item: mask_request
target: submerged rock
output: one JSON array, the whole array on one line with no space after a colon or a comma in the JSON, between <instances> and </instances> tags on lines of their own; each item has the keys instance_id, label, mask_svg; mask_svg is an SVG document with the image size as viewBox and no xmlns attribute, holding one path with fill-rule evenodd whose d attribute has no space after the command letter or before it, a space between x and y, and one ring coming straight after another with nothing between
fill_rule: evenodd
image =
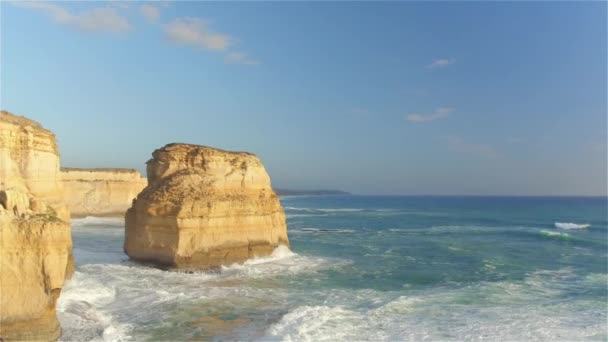
<instances>
[{"instance_id":1,"label":"submerged rock","mask_svg":"<svg viewBox=\"0 0 608 342\"><path fill-rule=\"evenodd\" d=\"M61 168L61 174L64 188L65 200L69 207L72 216L122 216L131 205L133 200L137 195L147 184L146 178L141 176L138 171L131 169L121 169L99 168L92 169L76 168Z\"/></svg>"},{"instance_id":2,"label":"submerged rock","mask_svg":"<svg viewBox=\"0 0 608 342\"><path fill-rule=\"evenodd\" d=\"M61 330L55 312L55 306L65 280L73 271L72 246L69 211L63 200L62 186L59 174L59 155L54 134L34 121L2 111L0 115L0 315L0 340L55 340L60 336Z\"/></svg>"},{"instance_id":3,"label":"submerged rock","mask_svg":"<svg viewBox=\"0 0 608 342\"><path fill-rule=\"evenodd\" d=\"M185 144L170 144L153 152L153 158L147 162L148 185L139 195L125 215L126 226L124 250L131 258L177 268L213 268L221 265L242 262L251 257L269 255L279 245L289 245L284 212L278 197L272 189L270 179L261 162L254 154L242 152L231 152L204 146Z\"/></svg>"}]
</instances>

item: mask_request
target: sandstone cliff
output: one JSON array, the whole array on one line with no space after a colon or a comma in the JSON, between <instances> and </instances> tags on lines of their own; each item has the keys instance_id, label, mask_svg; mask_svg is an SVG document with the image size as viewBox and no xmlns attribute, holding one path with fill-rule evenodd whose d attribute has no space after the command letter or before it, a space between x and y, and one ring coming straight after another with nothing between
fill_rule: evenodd
<instances>
[{"instance_id":1,"label":"sandstone cliff","mask_svg":"<svg viewBox=\"0 0 608 342\"><path fill-rule=\"evenodd\" d=\"M72 247L68 210L63 200L62 186L59 175L59 156L54 134L34 121L2 111L0 115L0 318L0 340L56 340L61 332L55 312L55 306L65 279L73 272Z\"/></svg>"},{"instance_id":2,"label":"sandstone cliff","mask_svg":"<svg viewBox=\"0 0 608 342\"><path fill-rule=\"evenodd\" d=\"M255 256L269 255L278 245L289 245L283 208L271 187L270 179L259 159L253 154L241 152L230 152L203 146L184 144L170 144L153 152L153 158L147 162L148 185L138 196L126 214L125 251L131 258L178 268L210 268L242 261Z\"/></svg>"},{"instance_id":3,"label":"sandstone cliff","mask_svg":"<svg viewBox=\"0 0 608 342\"><path fill-rule=\"evenodd\" d=\"M131 205L133 200L142 189L147 185L147 180L138 171L131 169L110 169L102 168L92 169L70 168L62 168L61 173L64 189L65 201L69 207L72 216L122 216Z\"/></svg>"}]
</instances>

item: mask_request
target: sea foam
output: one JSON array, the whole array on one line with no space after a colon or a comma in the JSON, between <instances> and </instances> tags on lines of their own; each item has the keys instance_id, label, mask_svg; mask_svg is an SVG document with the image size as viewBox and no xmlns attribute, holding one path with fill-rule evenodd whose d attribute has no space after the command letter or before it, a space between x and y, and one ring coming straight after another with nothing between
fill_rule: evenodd
<instances>
[{"instance_id":1,"label":"sea foam","mask_svg":"<svg viewBox=\"0 0 608 342\"><path fill-rule=\"evenodd\" d=\"M244 263L224 267L217 273L198 272L190 273L166 271L127 261L119 263L100 263L80 264L72 279L65 286L58 302L57 311L63 330L63 341L117 341L159 339L153 330L166 324L165 317L179 317L179 313L186 308L194 308L199 311L198 305L212 306L218 303L225 305L246 305L247 300L265 302L269 296L266 289L248 285L250 281L264 281L273 277L300 274L343 265L344 261L325 258L300 255L281 245L269 256L250 259ZM187 320L179 324L186 326L184 334L196 332L196 325L190 326ZM174 330L170 335L178 340L183 339L198 339L194 336L180 335ZM274 289L274 296L286 296L281 289Z\"/></svg>"},{"instance_id":2,"label":"sea foam","mask_svg":"<svg viewBox=\"0 0 608 342\"><path fill-rule=\"evenodd\" d=\"M482 339L542 341L551 340L601 340L606 338L605 324L606 316L605 307L602 303L589 301L567 302L555 300L562 297L565 290L581 282L579 277L572 269L562 269L554 271L541 271L530 273L522 280L487 282L453 288L445 287L423 291L414 291L407 295L396 296L390 292L368 291L342 291L330 290L325 301L316 305L303 305L293 308L278 321L267 329L266 335L259 340L314 341L366 340L381 341L406 340L418 341L427 340L458 340L469 341Z\"/></svg>"}]
</instances>

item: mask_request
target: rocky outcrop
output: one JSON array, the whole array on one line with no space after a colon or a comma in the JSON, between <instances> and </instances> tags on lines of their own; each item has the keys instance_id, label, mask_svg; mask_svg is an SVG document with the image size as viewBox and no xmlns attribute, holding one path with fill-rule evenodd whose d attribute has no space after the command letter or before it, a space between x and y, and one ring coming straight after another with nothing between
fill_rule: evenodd
<instances>
[{"instance_id":1,"label":"rocky outcrop","mask_svg":"<svg viewBox=\"0 0 608 342\"><path fill-rule=\"evenodd\" d=\"M61 168L61 176L63 181L65 200L73 216L122 216L131 205L133 200L137 195L147 184L146 178L141 176L139 172L133 169L119 169L97 168L93 169L73 168Z\"/></svg>"},{"instance_id":2,"label":"rocky outcrop","mask_svg":"<svg viewBox=\"0 0 608 342\"><path fill-rule=\"evenodd\" d=\"M59 156L54 134L34 121L2 111L0 115L0 315L0 340L56 340L61 332L55 312L55 305L65 280L73 272L72 245L69 220L69 212L63 200L62 186L59 174Z\"/></svg>"},{"instance_id":3,"label":"rocky outcrop","mask_svg":"<svg viewBox=\"0 0 608 342\"><path fill-rule=\"evenodd\" d=\"M126 214L125 251L131 258L177 268L212 268L220 265L241 262L255 256L269 255L279 245L289 245L284 212L277 196L272 189L270 179L261 162L255 155L243 152L231 152L204 146L184 144L170 144L153 152L153 158L147 162L148 185L138 196Z\"/></svg>"}]
</instances>

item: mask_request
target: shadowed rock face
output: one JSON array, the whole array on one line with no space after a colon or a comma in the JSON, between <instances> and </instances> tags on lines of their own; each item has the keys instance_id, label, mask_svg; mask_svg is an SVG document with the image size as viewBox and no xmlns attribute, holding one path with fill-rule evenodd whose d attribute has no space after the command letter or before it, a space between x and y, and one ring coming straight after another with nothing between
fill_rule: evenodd
<instances>
[{"instance_id":1,"label":"shadowed rock face","mask_svg":"<svg viewBox=\"0 0 608 342\"><path fill-rule=\"evenodd\" d=\"M106 168L96 169L68 168L62 168L61 173L64 189L65 201L69 207L72 216L122 216L131 205L133 200L137 195L147 184L146 178L142 177L138 171L131 169L110 169Z\"/></svg>"},{"instance_id":2,"label":"shadowed rock face","mask_svg":"<svg viewBox=\"0 0 608 342\"><path fill-rule=\"evenodd\" d=\"M170 144L153 152L153 158L147 162L148 185L138 196L126 214L125 251L131 258L177 268L211 268L242 261L252 257L268 255L279 245L289 245L283 208L271 187L270 179L259 159L253 154L241 152L231 152L203 146L183 144Z\"/></svg>"},{"instance_id":3,"label":"shadowed rock face","mask_svg":"<svg viewBox=\"0 0 608 342\"><path fill-rule=\"evenodd\" d=\"M69 212L63 200L63 192L59 174L59 156L54 134L32 120L2 111L0 115L0 315L0 338L6 340L56 340L62 333L54 309L65 280L73 271L72 245L69 220Z\"/></svg>"}]
</instances>

